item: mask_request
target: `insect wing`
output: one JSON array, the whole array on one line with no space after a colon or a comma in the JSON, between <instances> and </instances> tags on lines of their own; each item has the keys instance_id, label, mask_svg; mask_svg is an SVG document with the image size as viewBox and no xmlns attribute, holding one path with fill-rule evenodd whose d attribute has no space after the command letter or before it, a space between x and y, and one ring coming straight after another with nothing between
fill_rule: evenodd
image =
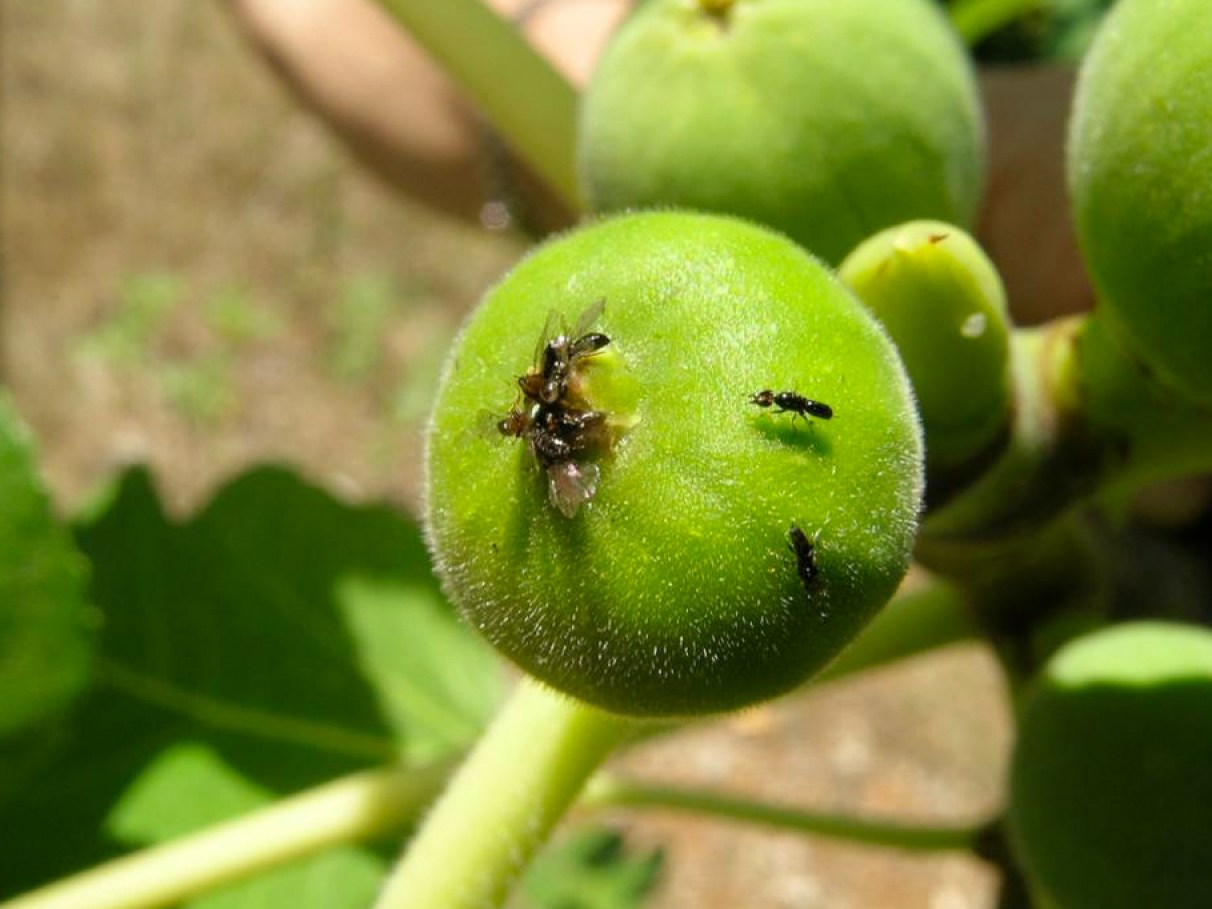
<instances>
[{"instance_id":1,"label":"insect wing","mask_svg":"<svg viewBox=\"0 0 1212 909\"><path fill-rule=\"evenodd\" d=\"M565 461L547 466L549 499L552 505L566 517L570 518L575 517L581 506L590 500L595 494L600 474L599 468L594 463L579 464L574 461Z\"/></svg>"},{"instance_id":2,"label":"insect wing","mask_svg":"<svg viewBox=\"0 0 1212 909\"><path fill-rule=\"evenodd\" d=\"M600 318L604 311L606 302L606 297L599 299L585 309L579 317L576 324L570 332L569 337L576 339L588 333L591 326Z\"/></svg>"},{"instance_id":3,"label":"insect wing","mask_svg":"<svg viewBox=\"0 0 1212 909\"><path fill-rule=\"evenodd\" d=\"M554 340L558 330L557 326L561 324L563 320L559 312L553 308L549 311L538 338L531 361L530 373L541 373L548 345Z\"/></svg>"}]
</instances>

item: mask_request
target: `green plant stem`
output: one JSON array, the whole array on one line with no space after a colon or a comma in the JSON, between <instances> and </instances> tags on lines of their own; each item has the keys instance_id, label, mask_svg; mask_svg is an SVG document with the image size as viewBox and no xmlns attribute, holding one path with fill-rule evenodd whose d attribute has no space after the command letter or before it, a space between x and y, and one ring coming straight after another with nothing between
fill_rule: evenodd
<instances>
[{"instance_id":1,"label":"green plant stem","mask_svg":"<svg viewBox=\"0 0 1212 909\"><path fill-rule=\"evenodd\" d=\"M1012 687L1026 679L1067 630L1105 620L1117 592L1115 571L1118 553L1099 540L1073 507L1096 493L1129 493L1147 483L1212 470L1212 412L1193 404L1164 387L1155 375L1124 348L1103 313L1097 312L1016 333L1014 341L1015 419L1010 440L993 467L959 496L928 517L914 551L920 563L956 582L964 590L1009 672Z\"/></svg>"},{"instance_id":2,"label":"green plant stem","mask_svg":"<svg viewBox=\"0 0 1212 909\"><path fill-rule=\"evenodd\" d=\"M902 659L954 643L978 638L980 630L966 598L959 587L923 569L914 567L895 596L851 645L824 671L812 678L808 685L824 684L866 670L892 664Z\"/></svg>"},{"instance_id":3,"label":"green plant stem","mask_svg":"<svg viewBox=\"0 0 1212 909\"><path fill-rule=\"evenodd\" d=\"M575 211L581 208L575 172L575 145L577 94L571 85L537 52L513 26L478 0L380 0L381 4L447 71L512 147Z\"/></svg>"},{"instance_id":4,"label":"green plant stem","mask_svg":"<svg viewBox=\"0 0 1212 909\"><path fill-rule=\"evenodd\" d=\"M435 797L449 776L448 764L419 769L392 767L353 774L184 838L119 858L1 904L0 909L149 909L172 904L336 846L364 841L403 829ZM916 571L860 638L827 670L809 684L828 682L974 636L976 628L967 604L955 586L923 571ZM594 779L588 791L604 791Z\"/></svg>"},{"instance_id":5,"label":"green plant stem","mask_svg":"<svg viewBox=\"0 0 1212 909\"><path fill-rule=\"evenodd\" d=\"M5 909L145 909L173 905L235 881L335 846L369 839L400 828L420 813L448 776L451 768L445 763L419 769L386 768L355 774L280 801L267 808L201 832L109 862L0 904Z\"/></svg>"},{"instance_id":6,"label":"green plant stem","mask_svg":"<svg viewBox=\"0 0 1212 909\"><path fill-rule=\"evenodd\" d=\"M1098 483L1103 491L1128 488L1156 481L1205 472L1212 469L1212 409L1192 403L1166 388L1152 371L1124 348L1104 313L1097 310L1090 317L1059 322L1053 332L1060 338L1052 344L1053 359L1045 365L1050 376L1050 393L1062 425L1070 427L1068 435L1084 435L1106 453L1099 465Z\"/></svg>"},{"instance_id":7,"label":"green plant stem","mask_svg":"<svg viewBox=\"0 0 1212 909\"><path fill-rule=\"evenodd\" d=\"M632 732L635 722L599 711L525 678L452 781L385 885L376 909L483 909L503 903L509 889L598 766Z\"/></svg>"},{"instance_id":8,"label":"green plant stem","mask_svg":"<svg viewBox=\"0 0 1212 909\"><path fill-rule=\"evenodd\" d=\"M941 542L980 546L1026 534L1038 534L1042 526L1064 514L1078 501L1098 491L1122 490L1212 469L1212 411L1198 407L1165 390L1150 371L1125 351L1097 312L1016 332L1013 344L1016 412L1012 435L1002 455L978 482L927 519L920 542L928 549Z\"/></svg>"},{"instance_id":9,"label":"green plant stem","mask_svg":"<svg viewBox=\"0 0 1212 909\"><path fill-rule=\"evenodd\" d=\"M1040 7L1044 0L957 0L950 5L949 12L955 28L969 45L976 45L993 33Z\"/></svg>"},{"instance_id":10,"label":"green plant stem","mask_svg":"<svg viewBox=\"0 0 1212 909\"><path fill-rule=\"evenodd\" d=\"M602 774L595 778L586 791L583 801L589 807L633 807L662 808L708 815L718 818L759 824L796 832L841 839L873 846L881 846L913 851L970 850L987 827L987 821L974 825L950 826L910 825L899 822L856 818L794 809L741 797L723 795L711 790L640 783Z\"/></svg>"}]
</instances>

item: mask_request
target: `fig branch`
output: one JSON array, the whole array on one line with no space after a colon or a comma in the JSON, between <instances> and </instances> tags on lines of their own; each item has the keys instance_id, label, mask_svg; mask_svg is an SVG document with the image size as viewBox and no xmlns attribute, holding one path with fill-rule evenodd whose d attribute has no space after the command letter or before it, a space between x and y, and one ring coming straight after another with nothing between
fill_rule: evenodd
<instances>
[{"instance_id":1,"label":"fig branch","mask_svg":"<svg viewBox=\"0 0 1212 909\"><path fill-rule=\"evenodd\" d=\"M474 909L498 905L596 768L629 734L634 724L578 702L525 678L462 767L389 877L375 909Z\"/></svg>"},{"instance_id":2,"label":"fig branch","mask_svg":"<svg viewBox=\"0 0 1212 909\"><path fill-rule=\"evenodd\" d=\"M641 783L627 779L603 775L591 781L585 792L584 803L592 807L644 807L681 811L765 826L785 831L840 839L865 845L898 849L913 852L968 851L974 849L988 826L988 820L968 825L940 825L916 824L890 819L861 818L803 810L742 797L729 796L711 790Z\"/></svg>"},{"instance_id":3,"label":"fig branch","mask_svg":"<svg viewBox=\"0 0 1212 909\"><path fill-rule=\"evenodd\" d=\"M152 909L175 904L338 846L365 842L400 832L413 823L447 783L453 766L445 762L427 767L382 767L338 779L166 844L153 846L95 867L0 904L0 909L63 909L85 905L93 909ZM919 569L911 573L891 603L876 618L860 638L810 684L826 683L973 637L978 633L966 602L954 586ZM868 829L860 822L839 818L827 828L805 825L792 816L792 828L816 835L844 837L851 828ZM720 819L745 820L744 800L732 798ZM613 787L612 777L599 771L589 783L587 793ZM757 805L752 812L769 824L775 821ZM584 798L579 807L609 807ZM712 814L711 806L700 802L695 811ZM642 780L631 784L645 790Z\"/></svg>"},{"instance_id":4,"label":"fig branch","mask_svg":"<svg viewBox=\"0 0 1212 909\"><path fill-rule=\"evenodd\" d=\"M574 171L577 92L526 40L519 31L479 0L378 0L381 4L446 70L522 159L556 191L574 211L580 207L580 195Z\"/></svg>"},{"instance_id":5,"label":"fig branch","mask_svg":"<svg viewBox=\"0 0 1212 909\"><path fill-rule=\"evenodd\" d=\"M398 829L419 815L451 772L446 763L420 768L386 768L358 773L281 800L267 808L168 843L128 855L2 903L3 909L154 909L181 903L227 885L340 845L369 840Z\"/></svg>"}]
</instances>

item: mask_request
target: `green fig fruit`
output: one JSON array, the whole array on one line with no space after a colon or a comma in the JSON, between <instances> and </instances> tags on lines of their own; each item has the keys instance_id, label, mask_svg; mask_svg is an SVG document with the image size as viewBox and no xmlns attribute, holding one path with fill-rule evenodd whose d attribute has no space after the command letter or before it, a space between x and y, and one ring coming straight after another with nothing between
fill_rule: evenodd
<instances>
[{"instance_id":1,"label":"green fig fruit","mask_svg":"<svg viewBox=\"0 0 1212 909\"><path fill-rule=\"evenodd\" d=\"M739 215L779 229L816 254L835 264L862 239L895 223L928 217L971 226L982 188L983 130L975 81L964 50L935 2L922 0L875 3L846 0L735 0L731 2L648 0L620 27L604 54L583 99L578 146L580 178L590 209L601 212L672 205Z\"/></svg>"},{"instance_id":2,"label":"green fig fruit","mask_svg":"<svg viewBox=\"0 0 1212 909\"><path fill-rule=\"evenodd\" d=\"M921 438L910 387L895 349L875 320L823 265L784 237L737 219L668 211L610 219L548 242L514 268L470 316L449 356L428 430L426 509L429 538L446 590L468 620L515 663L557 689L614 712L648 716L690 715L733 709L782 693L830 662L890 597L907 567L923 491Z\"/></svg>"},{"instance_id":3,"label":"green fig fruit","mask_svg":"<svg viewBox=\"0 0 1212 909\"><path fill-rule=\"evenodd\" d=\"M1120 0L1104 22L1080 73L1069 137L1068 174L1079 240L1103 307L1124 341L1173 388L1203 404L1212 403L1212 166L1212 31L1207 0Z\"/></svg>"},{"instance_id":4,"label":"green fig fruit","mask_svg":"<svg viewBox=\"0 0 1212 909\"><path fill-rule=\"evenodd\" d=\"M1009 818L1012 841L1038 893L1060 909L1200 909L1207 906L1212 889L1212 745L1212 631L1176 623L1140 622L1104 629L1069 643L1050 660L1024 710L1012 770Z\"/></svg>"}]
</instances>

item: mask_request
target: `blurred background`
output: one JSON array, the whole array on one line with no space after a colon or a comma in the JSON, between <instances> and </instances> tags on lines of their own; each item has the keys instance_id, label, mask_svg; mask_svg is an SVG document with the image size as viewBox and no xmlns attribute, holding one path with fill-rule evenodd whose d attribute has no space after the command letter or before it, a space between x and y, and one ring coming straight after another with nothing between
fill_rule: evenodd
<instances>
[{"instance_id":1,"label":"blurred background","mask_svg":"<svg viewBox=\"0 0 1212 909\"><path fill-rule=\"evenodd\" d=\"M176 0L4 0L0 5L0 378L38 438L45 474L61 513L72 515L120 466L147 462L168 505L181 516L198 507L224 479L257 462L284 462L335 494L352 501L389 501L415 514L419 500L420 436L443 353L460 320L482 293L532 242L517 230L495 231L406 197L369 172L275 74L225 3ZM822 809L937 821L977 819L996 808L1010 742L1007 709L995 666L983 649L965 645L636 748L622 763L649 777L718 786ZM639 848L666 851L651 906L960 909L993 906L995 874L980 862L959 856L923 858L647 811L608 818ZM982 43L985 60L1073 60L1106 2L1056 1ZM1022 84L992 77L992 96L1022 107ZM1064 113L1064 97L1039 89L1025 103ZM1059 155L1047 171L1058 181Z\"/></svg>"},{"instance_id":2,"label":"blurred background","mask_svg":"<svg viewBox=\"0 0 1212 909\"><path fill-rule=\"evenodd\" d=\"M463 312L526 247L520 237L490 233L408 201L359 168L322 125L300 107L243 38L225 4L161 0L5 0L1 57L3 69L3 313L0 373L40 439L47 476L64 508L72 509L120 463L150 462L170 501L181 509L197 503L218 480L254 460L284 459L351 494L416 503L419 434L441 357Z\"/></svg>"}]
</instances>

